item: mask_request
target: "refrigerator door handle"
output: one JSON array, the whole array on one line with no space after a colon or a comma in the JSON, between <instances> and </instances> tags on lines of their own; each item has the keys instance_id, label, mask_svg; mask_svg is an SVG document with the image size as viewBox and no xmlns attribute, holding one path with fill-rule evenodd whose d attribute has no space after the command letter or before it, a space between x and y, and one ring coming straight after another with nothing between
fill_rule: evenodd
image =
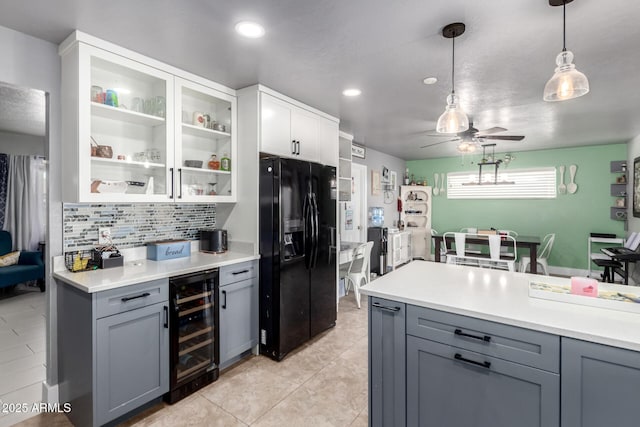
<instances>
[{"instance_id":1,"label":"refrigerator door handle","mask_svg":"<svg viewBox=\"0 0 640 427\"><path fill-rule=\"evenodd\" d=\"M304 242L305 266L307 269L311 267L310 263L312 251L311 253L310 248L312 249L311 236L309 232L310 231L308 225L310 225L310 198L308 193L303 202L303 230Z\"/></svg>"},{"instance_id":2,"label":"refrigerator door handle","mask_svg":"<svg viewBox=\"0 0 640 427\"><path fill-rule=\"evenodd\" d=\"M316 268L319 249L319 213L316 194L312 192L312 198L314 229L314 253L312 262L312 268Z\"/></svg>"}]
</instances>

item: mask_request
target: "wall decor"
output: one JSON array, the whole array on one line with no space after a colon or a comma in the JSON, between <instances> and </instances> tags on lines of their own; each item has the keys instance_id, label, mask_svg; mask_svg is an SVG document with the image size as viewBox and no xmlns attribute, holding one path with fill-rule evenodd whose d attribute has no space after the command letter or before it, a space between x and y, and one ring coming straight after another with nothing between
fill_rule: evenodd
<instances>
[{"instance_id":1,"label":"wall decor","mask_svg":"<svg viewBox=\"0 0 640 427\"><path fill-rule=\"evenodd\" d=\"M392 189L392 191L396 191L398 185L397 182L397 174L395 171L391 171L390 174L390 185Z\"/></svg>"},{"instance_id":2,"label":"wall decor","mask_svg":"<svg viewBox=\"0 0 640 427\"><path fill-rule=\"evenodd\" d=\"M366 154L366 148L363 146L358 145L352 142L351 147L352 152L352 156L355 157L364 159Z\"/></svg>"},{"instance_id":3,"label":"wall decor","mask_svg":"<svg viewBox=\"0 0 640 427\"><path fill-rule=\"evenodd\" d=\"M633 177L633 217L640 217L640 157L636 157L634 160Z\"/></svg>"},{"instance_id":4,"label":"wall decor","mask_svg":"<svg viewBox=\"0 0 640 427\"><path fill-rule=\"evenodd\" d=\"M375 196L380 195L381 189L381 185L380 172L376 171L377 170L372 170L371 173L371 195Z\"/></svg>"},{"instance_id":5,"label":"wall decor","mask_svg":"<svg viewBox=\"0 0 640 427\"><path fill-rule=\"evenodd\" d=\"M384 166L382 166L382 175L381 182L384 184L389 184L390 182L390 172L388 168Z\"/></svg>"}]
</instances>

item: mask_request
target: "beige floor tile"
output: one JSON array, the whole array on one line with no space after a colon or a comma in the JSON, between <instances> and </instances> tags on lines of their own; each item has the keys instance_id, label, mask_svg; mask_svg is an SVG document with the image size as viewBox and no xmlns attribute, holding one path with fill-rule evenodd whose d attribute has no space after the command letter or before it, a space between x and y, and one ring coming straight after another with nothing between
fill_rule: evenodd
<instances>
[{"instance_id":1,"label":"beige floor tile","mask_svg":"<svg viewBox=\"0 0 640 427\"><path fill-rule=\"evenodd\" d=\"M58 413L43 413L32 417L15 425L15 427L74 427L73 425L64 414Z\"/></svg>"},{"instance_id":2,"label":"beige floor tile","mask_svg":"<svg viewBox=\"0 0 640 427\"><path fill-rule=\"evenodd\" d=\"M304 426L325 427L332 427L349 426L360 412L348 406L341 405L325 393L321 393L310 389L303 385L260 418L251 426L261 427Z\"/></svg>"},{"instance_id":3,"label":"beige floor tile","mask_svg":"<svg viewBox=\"0 0 640 427\"><path fill-rule=\"evenodd\" d=\"M46 351L46 340L44 339L38 339L34 341L30 341L26 343L29 348L32 352L37 353Z\"/></svg>"},{"instance_id":4,"label":"beige floor tile","mask_svg":"<svg viewBox=\"0 0 640 427\"><path fill-rule=\"evenodd\" d=\"M244 422L250 424L270 409L294 390L299 385L276 375L270 368L259 366L260 361L253 358L244 369L221 376L218 381L200 391L203 396L229 413Z\"/></svg>"},{"instance_id":5,"label":"beige floor tile","mask_svg":"<svg viewBox=\"0 0 640 427\"><path fill-rule=\"evenodd\" d=\"M0 396L14 391L32 384L40 383L45 380L46 376L45 366L41 365L17 372L13 372L2 377L0 381Z\"/></svg>"},{"instance_id":6,"label":"beige floor tile","mask_svg":"<svg viewBox=\"0 0 640 427\"><path fill-rule=\"evenodd\" d=\"M42 353L30 354L8 362L0 363L0 382L5 377L14 373L27 370L34 367L40 366L44 366L45 360L45 352L40 352Z\"/></svg>"},{"instance_id":7,"label":"beige floor tile","mask_svg":"<svg viewBox=\"0 0 640 427\"><path fill-rule=\"evenodd\" d=\"M216 405L206 399L199 394L194 394L173 405L169 405L158 411L152 415L132 425L136 427L164 427L187 426L218 427L240 427L246 425Z\"/></svg>"},{"instance_id":8,"label":"beige floor tile","mask_svg":"<svg viewBox=\"0 0 640 427\"><path fill-rule=\"evenodd\" d=\"M5 363L28 356L34 354L25 344L8 347L0 347L0 364Z\"/></svg>"},{"instance_id":9,"label":"beige floor tile","mask_svg":"<svg viewBox=\"0 0 640 427\"><path fill-rule=\"evenodd\" d=\"M322 370L302 386L317 393L324 396L329 400L334 402L341 408L349 408L359 414L367 405L367 363L359 363L349 360L340 359L329 364Z\"/></svg>"},{"instance_id":10,"label":"beige floor tile","mask_svg":"<svg viewBox=\"0 0 640 427\"><path fill-rule=\"evenodd\" d=\"M269 358L262 356L256 357L256 365L268 369L275 374L282 378L298 385L302 384L322 369L328 362L324 356L316 351L312 346L305 346L293 354L287 355L284 360L277 362Z\"/></svg>"},{"instance_id":11,"label":"beige floor tile","mask_svg":"<svg viewBox=\"0 0 640 427\"><path fill-rule=\"evenodd\" d=\"M362 412L353 422L350 427L367 427L368 425L368 415L363 412Z\"/></svg>"}]
</instances>

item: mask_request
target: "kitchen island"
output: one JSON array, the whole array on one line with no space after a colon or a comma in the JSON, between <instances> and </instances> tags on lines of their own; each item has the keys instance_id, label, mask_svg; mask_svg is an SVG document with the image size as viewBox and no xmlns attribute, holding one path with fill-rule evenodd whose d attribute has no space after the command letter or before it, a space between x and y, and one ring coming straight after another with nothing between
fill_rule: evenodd
<instances>
[{"instance_id":1,"label":"kitchen island","mask_svg":"<svg viewBox=\"0 0 640 427\"><path fill-rule=\"evenodd\" d=\"M531 298L528 293L529 280L560 283L568 279L417 261L382 277L361 289L369 297L369 410L371 425L478 426L638 426L635 410L640 393L640 315L632 313Z\"/></svg>"}]
</instances>

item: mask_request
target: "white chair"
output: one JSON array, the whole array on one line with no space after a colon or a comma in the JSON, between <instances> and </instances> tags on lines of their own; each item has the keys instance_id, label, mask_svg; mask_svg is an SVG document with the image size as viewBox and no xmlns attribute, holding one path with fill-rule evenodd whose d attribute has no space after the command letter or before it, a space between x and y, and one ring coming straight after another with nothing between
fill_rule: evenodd
<instances>
[{"instance_id":1,"label":"white chair","mask_svg":"<svg viewBox=\"0 0 640 427\"><path fill-rule=\"evenodd\" d=\"M445 232L442 237L445 247L447 259L447 263L451 264L478 265L477 256L480 253L467 251L466 244L466 239L467 233L453 232ZM453 244L451 240L453 237Z\"/></svg>"},{"instance_id":2,"label":"white chair","mask_svg":"<svg viewBox=\"0 0 640 427\"><path fill-rule=\"evenodd\" d=\"M510 236L517 238L518 234L518 233L512 230L498 230L498 234L500 234ZM511 252L509 247L505 246L501 246L501 251L503 256L515 256L515 254Z\"/></svg>"},{"instance_id":3,"label":"white chair","mask_svg":"<svg viewBox=\"0 0 640 427\"><path fill-rule=\"evenodd\" d=\"M363 279L365 286L369 281L369 277L368 270L373 242L371 241L358 246L354 251L354 254L345 277L345 294L348 294L350 285L352 283L358 309L361 307L360 300L361 302L360 289Z\"/></svg>"},{"instance_id":4,"label":"white chair","mask_svg":"<svg viewBox=\"0 0 640 427\"><path fill-rule=\"evenodd\" d=\"M551 233L544 236L540 249L537 253L537 262L542 268L544 275L548 275L548 259L550 255L554 242L555 238L555 233ZM531 261L530 257L522 257L521 262L520 271L525 273L528 266L529 268Z\"/></svg>"},{"instance_id":5,"label":"white chair","mask_svg":"<svg viewBox=\"0 0 640 427\"><path fill-rule=\"evenodd\" d=\"M503 264L510 272L515 272L515 266L517 255L517 244L514 237L506 235L488 235L489 242L490 256L491 263L490 268L501 267ZM507 246L502 246L502 242L503 240L507 242ZM506 254L502 252L502 248L506 248L507 252ZM480 267L484 266L481 262Z\"/></svg>"},{"instance_id":6,"label":"white chair","mask_svg":"<svg viewBox=\"0 0 640 427\"><path fill-rule=\"evenodd\" d=\"M480 246L476 245L466 245L465 249L467 253L472 253L479 254L482 252ZM464 233L471 235L478 235L478 228L474 227L467 227L465 228L461 228L459 232Z\"/></svg>"}]
</instances>

